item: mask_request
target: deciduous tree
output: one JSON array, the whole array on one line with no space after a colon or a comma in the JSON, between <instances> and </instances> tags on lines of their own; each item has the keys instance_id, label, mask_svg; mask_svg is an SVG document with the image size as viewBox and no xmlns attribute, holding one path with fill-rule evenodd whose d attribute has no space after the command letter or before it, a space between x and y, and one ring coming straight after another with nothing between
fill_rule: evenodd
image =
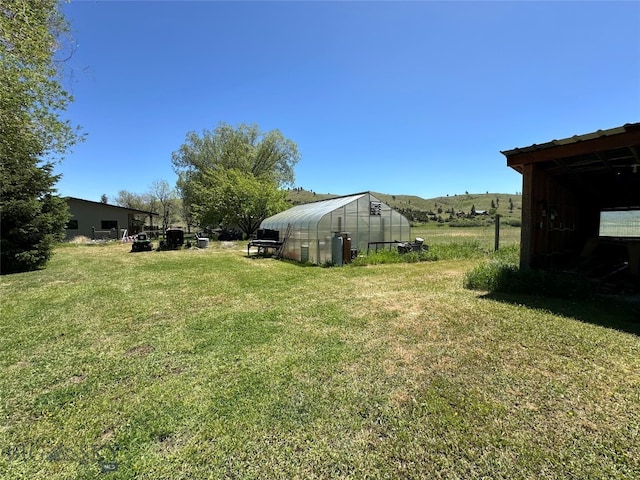
<instances>
[{"instance_id":1,"label":"deciduous tree","mask_svg":"<svg viewBox=\"0 0 640 480\"><path fill-rule=\"evenodd\" d=\"M201 136L193 132L187 134L186 142L172 156L172 161L178 176L178 189L185 205L191 206L194 215L201 225L221 224L231 227L238 227L247 235L253 233L264 218L286 207L279 189L294 185L294 167L300 157L296 144L283 136L279 130L273 130L265 133L260 131L257 125L242 124L235 128L222 122L213 132L205 130Z\"/></svg>"},{"instance_id":2,"label":"deciduous tree","mask_svg":"<svg viewBox=\"0 0 640 480\"><path fill-rule=\"evenodd\" d=\"M244 172L234 169L222 169L206 173L208 179L207 186L199 185L198 197L202 199L204 205L195 207L194 211L201 224L236 226L247 236L255 232L264 219L286 208L286 192L282 190L272 181L256 177L250 173Z\"/></svg>"},{"instance_id":3,"label":"deciduous tree","mask_svg":"<svg viewBox=\"0 0 640 480\"><path fill-rule=\"evenodd\" d=\"M120 190L114 201L115 205L127 208L142 210L150 210L148 202L142 195L127 191L128 190Z\"/></svg>"},{"instance_id":4,"label":"deciduous tree","mask_svg":"<svg viewBox=\"0 0 640 480\"><path fill-rule=\"evenodd\" d=\"M155 180L151 186L148 196L154 200L154 202L159 202L162 209L163 230L166 230L172 219L177 213L177 207L176 203L177 197L175 192L165 180Z\"/></svg>"}]
</instances>

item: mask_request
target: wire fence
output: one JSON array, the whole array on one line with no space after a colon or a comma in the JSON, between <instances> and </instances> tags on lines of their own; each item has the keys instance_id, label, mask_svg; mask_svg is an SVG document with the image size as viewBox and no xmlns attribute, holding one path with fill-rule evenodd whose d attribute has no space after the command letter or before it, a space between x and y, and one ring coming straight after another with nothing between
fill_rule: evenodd
<instances>
[{"instance_id":1,"label":"wire fence","mask_svg":"<svg viewBox=\"0 0 640 480\"><path fill-rule=\"evenodd\" d=\"M412 227L411 232L412 238L419 237L423 238L427 245L476 242L482 247L488 249L494 249L495 245L495 226L453 227L443 224L438 224L432 223ZM499 233L499 246L516 245L520 245L520 227L516 227L501 225Z\"/></svg>"}]
</instances>

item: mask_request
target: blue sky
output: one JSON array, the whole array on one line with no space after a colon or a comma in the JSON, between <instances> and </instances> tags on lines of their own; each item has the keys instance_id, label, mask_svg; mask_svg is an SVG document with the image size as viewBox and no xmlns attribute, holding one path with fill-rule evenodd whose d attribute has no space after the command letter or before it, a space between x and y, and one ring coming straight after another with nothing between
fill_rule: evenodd
<instances>
[{"instance_id":1,"label":"blue sky","mask_svg":"<svg viewBox=\"0 0 640 480\"><path fill-rule=\"evenodd\" d=\"M640 2L295 2L73 1L63 7L78 47L66 66L64 85L76 98L65 115L88 135L85 142L77 146L56 168L63 176L57 186L60 194L98 201L103 193L113 200L120 190L144 194L155 179L176 184L170 155L184 143L187 132L213 130L220 122L256 124L264 131L278 129L297 144L302 157L296 168L296 185L320 193L346 194L370 190L384 193L418 195L425 198L469 192L514 193L521 190L521 176L507 167L501 151L640 121Z\"/></svg>"}]
</instances>

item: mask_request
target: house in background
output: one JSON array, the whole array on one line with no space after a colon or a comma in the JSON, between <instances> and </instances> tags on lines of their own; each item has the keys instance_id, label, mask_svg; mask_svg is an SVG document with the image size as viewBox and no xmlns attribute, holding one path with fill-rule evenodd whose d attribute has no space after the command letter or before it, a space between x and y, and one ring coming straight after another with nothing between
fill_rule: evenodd
<instances>
[{"instance_id":1,"label":"house in background","mask_svg":"<svg viewBox=\"0 0 640 480\"><path fill-rule=\"evenodd\" d=\"M120 239L124 234L131 235L139 233L145 225L147 218L150 225L153 225L153 216L158 216L157 213L149 212L71 197L66 197L71 217L66 227L66 239L70 240L77 236L83 236L93 239Z\"/></svg>"},{"instance_id":2,"label":"house in background","mask_svg":"<svg viewBox=\"0 0 640 480\"><path fill-rule=\"evenodd\" d=\"M521 268L563 269L590 262L590 273L603 279L619 270L637 280L639 273L640 265L640 122L610 129L501 152L506 156L507 164L523 175L522 199Z\"/></svg>"}]
</instances>

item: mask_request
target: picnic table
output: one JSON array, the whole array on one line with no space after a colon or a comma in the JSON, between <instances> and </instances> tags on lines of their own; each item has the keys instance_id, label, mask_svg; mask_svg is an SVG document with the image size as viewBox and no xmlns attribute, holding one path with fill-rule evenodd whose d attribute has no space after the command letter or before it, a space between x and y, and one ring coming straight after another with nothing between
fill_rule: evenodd
<instances>
[{"instance_id":1,"label":"picnic table","mask_svg":"<svg viewBox=\"0 0 640 480\"><path fill-rule=\"evenodd\" d=\"M274 251L274 255L279 250L283 243L283 242L277 240L259 239L253 239L248 243L247 250L247 256L250 256L250 251L252 247L257 247L257 255L266 255L270 249Z\"/></svg>"}]
</instances>

